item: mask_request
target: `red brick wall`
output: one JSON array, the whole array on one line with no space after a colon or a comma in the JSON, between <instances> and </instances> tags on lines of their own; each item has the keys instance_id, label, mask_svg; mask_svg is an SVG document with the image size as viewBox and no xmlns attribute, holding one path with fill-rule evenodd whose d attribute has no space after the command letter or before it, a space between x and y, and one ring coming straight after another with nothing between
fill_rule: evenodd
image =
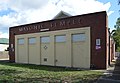
<instances>
[{"instance_id":1,"label":"red brick wall","mask_svg":"<svg viewBox=\"0 0 120 83\"><path fill-rule=\"evenodd\" d=\"M101 69L106 68L106 63L107 65L106 61L107 51L106 53L107 47L107 43L106 45L107 37L107 19L106 12L102 11L104 12L100 12L88 14L81 15L65 18L53 20L41 22L30 24L24 25L13 27L10 28L10 39L9 37L10 44L10 46L12 42L14 49L15 47L15 37L14 37L15 35L24 34L33 33L42 32L39 30L49 28L48 32L49 31L52 31L66 29L80 28L87 27L91 27L91 35L90 33L91 39L91 64L94 64L96 67L97 68ZM16 51L12 51L12 48L9 53L10 57L10 61L15 61L15 54L14 52ZM101 48L97 50L96 49L96 39L101 39Z\"/></svg>"}]
</instances>

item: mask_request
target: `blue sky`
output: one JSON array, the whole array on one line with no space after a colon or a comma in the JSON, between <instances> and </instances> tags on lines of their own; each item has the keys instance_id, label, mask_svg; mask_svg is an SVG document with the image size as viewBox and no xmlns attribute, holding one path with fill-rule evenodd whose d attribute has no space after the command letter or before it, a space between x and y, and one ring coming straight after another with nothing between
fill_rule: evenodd
<instances>
[{"instance_id":1,"label":"blue sky","mask_svg":"<svg viewBox=\"0 0 120 83\"><path fill-rule=\"evenodd\" d=\"M61 10L66 12L72 15L79 15L89 13L97 12L102 11L106 11L108 15L108 21L109 25L108 25L111 30L115 29L114 28L114 26L118 17L120 17L119 11L120 9L120 5L118 5L118 0L34 0L36 1L32 0L0 0L0 37L9 38L9 27L14 26L16 26L30 23L39 22L47 20L50 20L60 12Z\"/></svg>"},{"instance_id":2,"label":"blue sky","mask_svg":"<svg viewBox=\"0 0 120 83\"><path fill-rule=\"evenodd\" d=\"M0 16L8 15L10 13L14 12L14 11L8 8L8 9L0 11Z\"/></svg>"},{"instance_id":3,"label":"blue sky","mask_svg":"<svg viewBox=\"0 0 120 83\"><path fill-rule=\"evenodd\" d=\"M97 0L104 3L110 2L111 4L111 6L109 10L114 11L109 17L108 15L108 21L109 25L108 23L110 29L112 29L110 30L114 29L114 25L115 25L118 17L120 17L120 11L119 13L120 7L120 5L118 5L118 0Z\"/></svg>"}]
</instances>

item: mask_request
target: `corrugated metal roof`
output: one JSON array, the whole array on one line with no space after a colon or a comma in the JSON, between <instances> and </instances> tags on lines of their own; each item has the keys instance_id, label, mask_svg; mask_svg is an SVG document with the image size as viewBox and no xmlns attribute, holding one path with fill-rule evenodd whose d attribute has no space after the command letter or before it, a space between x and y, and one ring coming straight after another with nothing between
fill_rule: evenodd
<instances>
[{"instance_id":1,"label":"corrugated metal roof","mask_svg":"<svg viewBox=\"0 0 120 83\"><path fill-rule=\"evenodd\" d=\"M5 38L0 38L0 44L9 44L9 39Z\"/></svg>"}]
</instances>

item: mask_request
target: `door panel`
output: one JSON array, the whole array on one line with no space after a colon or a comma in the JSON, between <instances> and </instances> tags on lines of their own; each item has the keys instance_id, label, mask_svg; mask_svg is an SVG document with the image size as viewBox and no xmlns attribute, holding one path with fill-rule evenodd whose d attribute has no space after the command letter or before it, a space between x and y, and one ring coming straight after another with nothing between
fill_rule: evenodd
<instances>
[{"instance_id":1,"label":"door panel","mask_svg":"<svg viewBox=\"0 0 120 83\"><path fill-rule=\"evenodd\" d=\"M29 52L28 50L29 54L29 63L32 64L40 64L40 55L38 55L39 53L38 54L39 50L38 52L36 48L37 47L36 44L32 44L34 45L28 45L29 47Z\"/></svg>"},{"instance_id":2,"label":"door panel","mask_svg":"<svg viewBox=\"0 0 120 83\"><path fill-rule=\"evenodd\" d=\"M55 48L56 62L56 66L67 66L67 62L70 60L67 60L67 53L66 48L67 50L66 46L67 48L66 43L57 43L55 44Z\"/></svg>"},{"instance_id":3,"label":"door panel","mask_svg":"<svg viewBox=\"0 0 120 83\"><path fill-rule=\"evenodd\" d=\"M28 59L27 50L26 50L24 45L18 45L18 62L21 63L28 63Z\"/></svg>"},{"instance_id":4,"label":"door panel","mask_svg":"<svg viewBox=\"0 0 120 83\"><path fill-rule=\"evenodd\" d=\"M50 57L50 53L51 55L50 50L50 43L41 43L41 64L44 65L51 65L51 58L53 57Z\"/></svg>"}]
</instances>

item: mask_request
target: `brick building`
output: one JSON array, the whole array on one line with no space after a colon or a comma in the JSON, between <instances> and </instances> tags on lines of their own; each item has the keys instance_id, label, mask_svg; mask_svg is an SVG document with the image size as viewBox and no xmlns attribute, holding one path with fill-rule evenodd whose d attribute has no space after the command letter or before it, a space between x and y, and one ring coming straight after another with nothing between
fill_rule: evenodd
<instances>
[{"instance_id":1,"label":"brick building","mask_svg":"<svg viewBox=\"0 0 120 83\"><path fill-rule=\"evenodd\" d=\"M10 27L9 32L10 37L9 40L9 44L10 50L9 52L10 62L22 63L29 64L48 65L52 66L56 66L81 68L85 68L89 69L93 67L100 69L104 69L107 68L110 60L110 54L112 50L110 50L109 41L108 23L107 19L107 15L105 11L101 11L103 12L99 12L93 13L80 15L74 16L67 15L66 13L62 12L57 15L54 19L46 21L34 23L29 24ZM63 18L59 17L62 16Z\"/></svg>"}]
</instances>

